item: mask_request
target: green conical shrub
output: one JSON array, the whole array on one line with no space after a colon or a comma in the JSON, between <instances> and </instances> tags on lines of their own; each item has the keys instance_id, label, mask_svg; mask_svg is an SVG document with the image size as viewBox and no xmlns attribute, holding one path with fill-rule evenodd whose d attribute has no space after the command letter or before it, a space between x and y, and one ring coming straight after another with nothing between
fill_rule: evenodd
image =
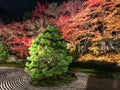
<instances>
[{"instance_id":1,"label":"green conical shrub","mask_svg":"<svg viewBox=\"0 0 120 90\"><path fill-rule=\"evenodd\" d=\"M28 57L27 58L28 61L26 63L25 71L34 79L40 80L48 77L56 75L60 75L68 71L68 66L72 61L72 56L69 55L66 47L66 42L64 41L63 40L61 35L59 31L60 30L58 30L53 26L49 25L44 32L40 33L37 38L33 41L31 47L29 48L29 52L30 56Z\"/></svg>"}]
</instances>

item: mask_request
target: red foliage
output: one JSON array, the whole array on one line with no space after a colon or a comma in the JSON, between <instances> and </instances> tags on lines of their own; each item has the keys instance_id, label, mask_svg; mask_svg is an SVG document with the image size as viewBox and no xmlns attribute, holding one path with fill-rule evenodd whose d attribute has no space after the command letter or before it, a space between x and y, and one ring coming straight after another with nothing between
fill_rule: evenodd
<instances>
[{"instance_id":1,"label":"red foliage","mask_svg":"<svg viewBox=\"0 0 120 90\"><path fill-rule=\"evenodd\" d=\"M17 52L16 55L20 56L21 57L28 56L27 51L30 45L31 45L32 39L36 37L39 32L45 28L48 24L53 24L59 26L57 27L61 27L63 26L70 21L72 15L74 15L81 9L80 6L82 4L80 0L68 0L67 2L64 2L60 5L58 5L55 3L48 4L44 3L38 2L34 12L33 14L33 18L30 20L26 21L21 24L22 23L16 23L5 25L6 26L2 25L0 27L0 40L2 40L9 48L10 46L10 50L12 53ZM38 21L37 23L35 22Z\"/></svg>"},{"instance_id":2,"label":"red foliage","mask_svg":"<svg viewBox=\"0 0 120 90\"><path fill-rule=\"evenodd\" d=\"M64 25L70 20L70 16L66 15L62 16L60 16L57 22L56 21L57 26L61 26Z\"/></svg>"},{"instance_id":3,"label":"red foliage","mask_svg":"<svg viewBox=\"0 0 120 90\"><path fill-rule=\"evenodd\" d=\"M72 15L74 15L80 10L79 6L81 5L81 1L79 0L69 0L66 2L64 2L60 5L59 5L55 3L51 3L49 4L38 2L34 12L33 14L33 18L30 20L26 21L21 24L22 23L17 23L17 22L12 24L4 25L6 26L2 25L0 27L0 40L1 40L9 47L11 52L14 53L14 51L16 55L21 57L28 56L28 49L30 46L33 38L35 38L39 33L41 28L42 30L49 24L53 24L59 26L57 27L61 27L66 24L70 20ZM35 22L38 21L37 23Z\"/></svg>"},{"instance_id":4,"label":"red foliage","mask_svg":"<svg viewBox=\"0 0 120 90\"><path fill-rule=\"evenodd\" d=\"M78 0L69 0L66 2L62 2L64 3L60 6L60 10L61 14L60 17L58 17L56 24L58 27L64 26L68 21L69 23L69 19L70 20L72 16L76 15L78 12L79 11L83 8L81 8L82 4L82 1Z\"/></svg>"},{"instance_id":5,"label":"red foliage","mask_svg":"<svg viewBox=\"0 0 120 90\"><path fill-rule=\"evenodd\" d=\"M60 24L57 25L61 25L61 32L64 39L68 41L69 40L73 39L77 39L77 37L82 36L83 36L89 33L93 34L96 28L100 26L100 24L98 24L94 23L98 21L102 22L104 14L102 8L100 7L112 4L112 2L107 2L100 0L89 0L85 2L84 1L83 6L85 8L81 8L84 10L79 10L78 14L77 12L76 15L72 15L68 21L67 22L65 18L61 18L59 22L59 18L58 21ZM98 12L93 12L96 10ZM95 17L99 17L97 18L95 20ZM88 28L88 27L92 27L93 28ZM62 21L62 25L61 23ZM64 23L65 21L65 25Z\"/></svg>"},{"instance_id":6,"label":"red foliage","mask_svg":"<svg viewBox=\"0 0 120 90\"><path fill-rule=\"evenodd\" d=\"M48 24L53 24L58 26L58 27L64 24L66 24L66 22L68 22L72 15L74 15L81 9L80 7L82 4L83 3L79 0L69 0L67 2L63 2L61 5L59 5L55 3L46 4L38 2L34 12L33 14L33 18L38 19L42 19L46 22L48 22Z\"/></svg>"},{"instance_id":7,"label":"red foliage","mask_svg":"<svg viewBox=\"0 0 120 90\"><path fill-rule=\"evenodd\" d=\"M14 38L11 44L14 46L12 49L15 53L16 51L17 56L23 57L28 56L28 49L30 46L32 42L32 39L27 37L19 38L21 37L14 37ZM17 45L18 44L20 45ZM15 46L16 45L18 46Z\"/></svg>"},{"instance_id":8,"label":"red foliage","mask_svg":"<svg viewBox=\"0 0 120 90\"><path fill-rule=\"evenodd\" d=\"M61 6L60 10L63 14L67 12L70 12L68 13L72 15L75 14L80 10L80 8L81 4L82 6L82 1L80 0L68 0L67 2L63 2L63 4Z\"/></svg>"},{"instance_id":9,"label":"red foliage","mask_svg":"<svg viewBox=\"0 0 120 90\"><path fill-rule=\"evenodd\" d=\"M38 2L34 12L33 14L34 18L40 18L40 17L44 18L45 17L44 12L46 9L47 11L47 5L44 4L40 2Z\"/></svg>"},{"instance_id":10,"label":"red foliage","mask_svg":"<svg viewBox=\"0 0 120 90\"><path fill-rule=\"evenodd\" d=\"M13 42L12 40L12 44L14 44L18 43L23 44L28 47L31 45L32 39L27 37L19 38L21 37L14 37Z\"/></svg>"},{"instance_id":11,"label":"red foliage","mask_svg":"<svg viewBox=\"0 0 120 90\"><path fill-rule=\"evenodd\" d=\"M28 36L29 32L28 30L26 31L28 24L28 22L31 23L29 22L33 23L31 21L27 21L22 24L19 23L9 24L5 26L1 26L0 29L0 38L1 36L0 40L1 40L10 48L10 52L13 53L14 53L18 56L23 57L27 57L28 55L28 48L30 47L33 37L30 37Z\"/></svg>"},{"instance_id":12,"label":"red foliage","mask_svg":"<svg viewBox=\"0 0 120 90\"><path fill-rule=\"evenodd\" d=\"M88 0L82 4L85 6L88 6L92 7L102 5L106 4L110 4L110 2L108 2L101 0Z\"/></svg>"},{"instance_id":13,"label":"red foliage","mask_svg":"<svg viewBox=\"0 0 120 90\"><path fill-rule=\"evenodd\" d=\"M25 57L29 56L28 53L28 48L30 48L23 45L19 45L21 46L15 46L11 49L14 51L16 51L16 55L20 57Z\"/></svg>"}]
</instances>

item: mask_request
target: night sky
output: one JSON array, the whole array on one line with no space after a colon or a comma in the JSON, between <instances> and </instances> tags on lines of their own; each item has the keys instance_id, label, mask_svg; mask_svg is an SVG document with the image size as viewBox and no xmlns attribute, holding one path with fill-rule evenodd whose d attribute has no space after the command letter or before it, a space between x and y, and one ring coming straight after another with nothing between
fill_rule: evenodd
<instances>
[{"instance_id":1,"label":"night sky","mask_svg":"<svg viewBox=\"0 0 120 90\"><path fill-rule=\"evenodd\" d=\"M38 1L43 2L48 2L49 3L54 2L61 3L63 1L68 1L66 0L0 0L0 21L4 22L4 24L7 24L13 21L13 20L16 21L21 21L23 16L25 12L30 12L34 10L36 5Z\"/></svg>"},{"instance_id":2,"label":"night sky","mask_svg":"<svg viewBox=\"0 0 120 90\"><path fill-rule=\"evenodd\" d=\"M21 14L26 11L28 11L35 7L37 0L0 0L0 7L4 9L7 13L9 13L13 15L17 15Z\"/></svg>"},{"instance_id":3,"label":"night sky","mask_svg":"<svg viewBox=\"0 0 120 90\"><path fill-rule=\"evenodd\" d=\"M0 7L1 7L9 13L14 14L12 15L16 15L29 10L34 9L35 6L37 1L46 2L44 1L51 2L59 2L64 0L0 0Z\"/></svg>"}]
</instances>

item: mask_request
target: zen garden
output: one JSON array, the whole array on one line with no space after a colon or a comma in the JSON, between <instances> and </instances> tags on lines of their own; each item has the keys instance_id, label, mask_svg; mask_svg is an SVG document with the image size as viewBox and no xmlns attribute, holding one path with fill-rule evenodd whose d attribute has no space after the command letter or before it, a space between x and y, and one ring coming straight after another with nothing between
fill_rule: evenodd
<instances>
[{"instance_id":1,"label":"zen garden","mask_svg":"<svg viewBox=\"0 0 120 90\"><path fill-rule=\"evenodd\" d=\"M0 90L120 90L120 0L36 0L35 6L31 11L27 11L22 15L20 17L9 15L9 13L4 12L0 11ZM29 1L26 3L26 6ZM6 7L8 3L7 2Z\"/></svg>"}]
</instances>

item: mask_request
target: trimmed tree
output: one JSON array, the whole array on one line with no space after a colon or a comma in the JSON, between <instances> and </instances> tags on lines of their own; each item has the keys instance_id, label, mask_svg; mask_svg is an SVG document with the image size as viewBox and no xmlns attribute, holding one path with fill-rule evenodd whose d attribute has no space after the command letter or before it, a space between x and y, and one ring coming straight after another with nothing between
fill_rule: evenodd
<instances>
[{"instance_id":1,"label":"trimmed tree","mask_svg":"<svg viewBox=\"0 0 120 90\"><path fill-rule=\"evenodd\" d=\"M68 71L68 66L72 61L72 56L68 55L67 49L66 46L66 42L64 41L63 40L61 35L59 31L60 30L58 30L53 26L49 25L43 32L39 34L37 38L33 41L31 47L29 48L29 52L30 56L26 59L28 60L26 63L25 71L34 79L40 80L51 76L60 75Z\"/></svg>"}]
</instances>

